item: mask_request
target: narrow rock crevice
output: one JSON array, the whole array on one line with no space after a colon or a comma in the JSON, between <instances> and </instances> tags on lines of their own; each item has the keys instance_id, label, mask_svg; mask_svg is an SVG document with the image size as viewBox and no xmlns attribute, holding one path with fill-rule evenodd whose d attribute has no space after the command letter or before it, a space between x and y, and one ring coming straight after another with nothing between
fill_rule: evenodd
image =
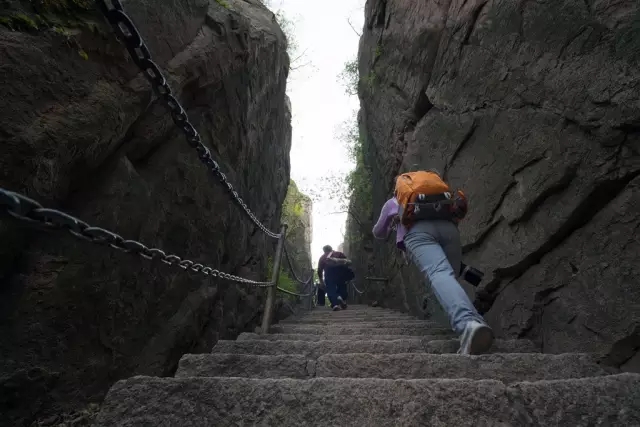
<instances>
[{"instance_id":1,"label":"narrow rock crevice","mask_svg":"<svg viewBox=\"0 0 640 427\"><path fill-rule=\"evenodd\" d=\"M471 14L470 21L468 25L467 29L462 41L462 46L469 44L470 38L476 29L478 22L478 20L482 12L485 8L488 3L488 0L485 0L477 4Z\"/></svg>"},{"instance_id":2,"label":"narrow rock crevice","mask_svg":"<svg viewBox=\"0 0 640 427\"><path fill-rule=\"evenodd\" d=\"M577 174L578 168L576 167L567 168L561 178L555 183L542 191L529 203L528 203L520 216L508 222L511 227L512 226L521 223L527 222L550 197L563 193L570 186Z\"/></svg>"},{"instance_id":3,"label":"narrow rock crevice","mask_svg":"<svg viewBox=\"0 0 640 427\"><path fill-rule=\"evenodd\" d=\"M470 127L458 145L445 166L443 173L443 177L446 181L448 171L453 164L457 157L466 145L473 137L478 127L476 120L474 119Z\"/></svg>"}]
</instances>

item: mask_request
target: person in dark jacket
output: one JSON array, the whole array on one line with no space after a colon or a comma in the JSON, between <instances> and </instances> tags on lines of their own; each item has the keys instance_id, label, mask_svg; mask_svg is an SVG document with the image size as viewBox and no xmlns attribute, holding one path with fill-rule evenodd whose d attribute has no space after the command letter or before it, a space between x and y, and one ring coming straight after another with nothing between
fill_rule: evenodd
<instances>
[{"instance_id":1,"label":"person in dark jacket","mask_svg":"<svg viewBox=\"0 0 640 427\"><path fill-rule=\"evenodd\" d=\"M320 286L325 288L333 310L336 311L347 308L347 288L344 269L350 262L342 252L334 251L330 245L323 246L324 253L319 259L317 271L320 282Z\"/></svg>"}]
</instances>

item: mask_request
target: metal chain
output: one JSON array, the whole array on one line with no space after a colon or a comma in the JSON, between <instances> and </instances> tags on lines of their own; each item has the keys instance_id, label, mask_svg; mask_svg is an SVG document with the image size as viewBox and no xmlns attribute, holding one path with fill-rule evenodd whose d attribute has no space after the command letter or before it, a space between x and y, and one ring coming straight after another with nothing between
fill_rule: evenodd
<instances>
[{"instance_id":1,"label":"metal chain","mask_svg":"<svg viewBox=\"0 0 640 427\"><path fill-rule=\"evenodd\" d=\"M307 284L309 281L313 276L313 270L309 279L305 280L300 279L295 270L291 259L285 241L284 247L284 251L287 262L289 266L289 269L292 274L297 282L301 284Z\"/></svg>"},{"instance_id":2,"label":"metal chain","mask_svg":"<svg viewBox=\"0 0 640 427\"><path fill-rule=\"evenodd\" d=\"M125 13L120 0L96 0L101 11L112 27L116 35L125 46L134 62L140 69L145 77L150 83L154 91L169 111L176 126L185 134L187 142L196 151L199 158L215 177L221 182L236 204L240 206L253 222L268 236L274 238L279 238L280 234L274 233L264 226L239 195L220 168L218 164L212 157L210 151L203 143L200 135L191 123L187 114L176 97L172 94L172 90L158 67L151 58L150 52L133 22ZM111 8L107 5L107 1L111 4Z\"/></svg>"},{"instance_id":3,"label":"metal chain","mask_svg":"<svg viewBox=\"0 0 640 427\"><path fill-rule=\"evenodd\" d=\"M0 188L0 211L4 211L11 216L26 223L43 226L48 229L66 230L76 237L96 244L107 245L122 252L136 254L148 260L159 260L166 264L186 270L239 283L251 285L255 287L272 287L274 282L259 282L233 275L172 254L167 254L160 249L148 247L139 241L127 240L115 233L99 227L94 227L85 222L66 213L53 209L44 208L40 203L20 194Z\"/></svg>"},{"instance_id":4,"label":"metal chain","mask_svg":"<svg viewBox=\"0 0 640 427\"><path fill-rule=\"evenodd\" d=\"M279 287L277 287L277 290L282 292L288 294L300 297L308 297L312 295L313 294L302 294L293 292Z\"/></svg>"},{"instance_id":5,"label":"metal chain","mask_svg":"<svg viewBox=\"0 0 640 427\"><path fill-rule=\"evenodd\" d=\"M361 291L356 287L355 282L352 282L351 284L355 291L359 293L359 294L363 294L364 292L365 291Z\"/></svg>"}]
</instances>

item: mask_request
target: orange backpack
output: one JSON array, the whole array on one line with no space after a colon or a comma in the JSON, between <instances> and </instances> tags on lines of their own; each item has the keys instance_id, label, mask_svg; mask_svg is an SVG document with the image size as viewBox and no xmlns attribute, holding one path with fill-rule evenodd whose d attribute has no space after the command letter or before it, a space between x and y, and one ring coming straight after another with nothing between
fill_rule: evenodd
<instances>
[{"instance_id":1,"label":"orange backpack","mask_svg":"<svg viewBox=\"0 0 640 427\"><path fill-rule=\"evenodd\" d=\"M466 215L468 207L466 197L462 191L452 192L449 187L437 173L429 171L417 171L400 174L396 179L395 196L399 206L399 216L403 225L410 226L417 221L422 220L445 219L457 223Z\"/></svg>"}]
</instances>

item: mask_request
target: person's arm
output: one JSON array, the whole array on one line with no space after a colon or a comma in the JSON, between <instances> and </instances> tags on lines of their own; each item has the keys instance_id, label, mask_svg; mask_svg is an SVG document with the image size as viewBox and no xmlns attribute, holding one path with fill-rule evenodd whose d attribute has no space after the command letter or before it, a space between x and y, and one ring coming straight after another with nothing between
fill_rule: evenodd
<instances>
[{"instance_id":1,"label":"person's arm","mask_svg":"<svg viewBox=\"0 0 640 427\"><path fill-rule=\"evenodd\" d=\"M392 229L394 219L397 215L397 211L394 199L389 199L384 205L381 211L379 218L372 231L373 234L376 239L387 239Z\"/></svg>"}]
</instances>

